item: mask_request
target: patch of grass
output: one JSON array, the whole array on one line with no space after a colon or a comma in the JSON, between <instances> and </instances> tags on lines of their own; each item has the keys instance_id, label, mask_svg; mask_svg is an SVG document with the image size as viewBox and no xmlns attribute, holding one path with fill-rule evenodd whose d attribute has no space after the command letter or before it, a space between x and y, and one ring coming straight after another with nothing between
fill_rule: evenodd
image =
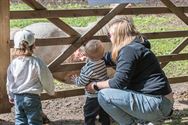
<instances>
[{"instance_id":1,"label":"patch of grass","mask_svg":"<svg viewBox=\"0 0 188 125\"><path fill-rule=\"evenodd\" d=\"M93 16L91 17L86 17L72 18L65 18L63 19L66 23L72 25L70 26L81 27L86 27L89 23L94 22L98 19L97 18Z\"/></svg>"},{"instance_id":2,"label":"patch of grass","mask_svg":"<svg viewBox=\"0 0 188 125\"><path fill-rule=\"evenodd\" d=\"M169 39L164 39L150 40L151 44L152 50L157 56L167 55L171 53L175 47L176 48L179 45L184 38L167 38ZM164 71L168 77L180 76L187 75L188 73L188 62L187 60L185 61L175 61L171 62L166 66L164 67ZM181 53L187 53L188 51L187 47L183 49Z\"/></svg>"},{"instance_id":3,"label":"patch of grass","mask_svg":"<svg viewBox=\"0 0 188 125\"><path fill-rule=\"evenodd\" d=\"M91 16L93 17L86 17L70 18L60 18L68 24L72 26L79 27L84 27L88 25L89 23L94 22L97 20L97 17ZM22 28L28 25L39 22L48 22L48 20L46 19L25 19L19 20L19 19L17 20L11 20L10 23L10 27L13 28ZM87 5L75 4L64 4L62 5L55 6L51 5L47 5L49 6L47 8L51 10L56 9L72 9L85 8L89 7ZM30 7L25 4L21 3L19 4L11 4L10 9L11 11L22 10L33 10Z\"/></svg>"},{"instance_id":4,"label":"patch of grass","mask_svg":"<svg viewBox=\"0 0 188 125\"><path fill-rule=\"evenodd\" d=\"M184 30L188 30L188 28L186 24L185 24L175 16L173 15L169 15L167 14L162 16L156 15L151 15L133 16L134 22L139 31L143 33L144 32L152 32L169 31Z\"/></svg>"},{"instance_id":5,"label":"patch of grass","mask_svg":"<svg viewBox=\"0 0 188 125\"><path fill-rule=\"evenodd\" d=\"M157 55L160 56L158 55L163 55L168 54L178 45L180 44L183 39L184 38L170 38L166 39L154 39L150 40L151 46L152 51Z\"/></svg>"},{"instance_id":6,"label":"patch of grass","mask_svg":"<svg viewBox=\"0 0 188 125\"><path fill-rule=\"evenodd\" d=\"M13 28L22 28L34 23L43 22L49 22L47 20L43 19L27 19L21 20L17 19L19 20L11 20L10 23L10 27Z\"/></svg>"},{"instance_id":7,"label":"patch of grass","mask_svg":"<svg viewBox=\"0 0 188 125\"><path fill-rule=\"evenodd\" d=\"M11 11L22 10L34 10L25 4L21 3L18 4L10 4L10 9Z\"/></svg>"},{"instance_id":8,"label":"patch of grass","mask_svg":"<svg viewBox=\"0 0 188 125\"><path fill-rule=\"evenodd\" d=\"M68 24L72 26L79 27L86 27L89 23L94 22L98 19L95 17L81 17L77 18L60 18ZM27 19L21 20L17 19L19 20L11 20L10 23L10 27L13 28L22 28L34 23L43 22L50 22L46 19Z\"/></svg>"},{"instance_id":9,"label":"patch of grass","mask_svg":"<svg viewBox=\"0 0 188 125\"><path fill-rule=\"evenodd\" d=\"M84 8L88 8L89 6L88 5L80 4L65 4L53 5L47 4L49 5L42 5L45 7L49 9L50 10L66 9L73 9ZM12 4L10 5L10 9L11 11L20 10L34 10L26 4L22 3L18 3L20 4Z\"/></svg>"}]
</instances>

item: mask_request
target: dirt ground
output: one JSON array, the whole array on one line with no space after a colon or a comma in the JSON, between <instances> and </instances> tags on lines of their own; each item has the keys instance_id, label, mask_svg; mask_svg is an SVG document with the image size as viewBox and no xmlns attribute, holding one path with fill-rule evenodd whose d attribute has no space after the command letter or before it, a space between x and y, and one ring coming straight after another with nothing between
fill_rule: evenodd
<instances>
[{"instance_id":1,"label":"dirt ground","mask_svg":"<svg viewBox=\"0 0 188 125\"><path fill-rule=\"evenodd\" d=\"M71 97L67 98L50 100L42 101L43 109L51 121L52 122L48 125L83 125L83 112L82 110L85 100L84 96L79 96L75 97ZM171 85L174 92L175 102L175 106L174 104L175 111L171 119L166 121L164 125L188 125L188 83L180 83L178 84L173 84ZM11 113L3 114L0 115L0 125L13 125L14 123L14 106Z\"/></svg>"}]
</instances>

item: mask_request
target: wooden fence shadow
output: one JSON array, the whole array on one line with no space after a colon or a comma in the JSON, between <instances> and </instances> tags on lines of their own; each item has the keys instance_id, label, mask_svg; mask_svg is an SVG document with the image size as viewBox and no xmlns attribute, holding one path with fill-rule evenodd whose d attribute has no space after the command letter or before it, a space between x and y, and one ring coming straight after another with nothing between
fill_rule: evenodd
<instances>
[{"instance_id":1,"label":"wooden fence shadow","mask_svg":"<svg viewBox=\"0 0 188 125\"><path fill-rule=\"evenodd\" d=\"M45 125L83 125L84 122L81 120L59 120L55 121L51 121L51 123Z\"/></svg>"},{"instance_id":2,"label":"wooden fence shadow","mask_svg":"<svg viewBox=\"0 0 188 125\"><path fill-rule=\"evenodd\" d=\"M0 125L14 125L15 123L7 121L0 119Z\"/></svg>"},{"instance_id":3,"label":"wooden fence shadow","mask_svg":"<svg viewBox=\"0 0 188 125\"><path fill-rule=\"evenodd\" d=\"M166 120L162 125L188 125L188 109L185 109L181 110L175 110L173 114L170 119ZM46 125L83 125L83 121L81 120L60 120L56 121L53 121L49 124ZM119 125L117 124L113 122L112 125ZM95 125L99 125L98 123Z\"/></svg>"},{"instance_id":4,"label":"wooden fence shadow","mask_svg":"<svg viewBox=\"0 0 188 125\"><path fill-rule=\"evenodd\" d=\"M188 109L184 109L182 110L175 110L173 114L169 120L166 120L164 124L162 125L188 125Z\"/></svg>"}]
</instances>

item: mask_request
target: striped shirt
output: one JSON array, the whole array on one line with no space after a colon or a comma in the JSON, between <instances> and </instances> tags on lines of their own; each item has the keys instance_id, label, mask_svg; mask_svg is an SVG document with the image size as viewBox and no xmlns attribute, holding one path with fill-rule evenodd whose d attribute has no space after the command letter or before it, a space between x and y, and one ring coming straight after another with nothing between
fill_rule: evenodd
<instances>
[{"instance_id":1,"label":"striped shirt","mask_svg":"<svg viewBox=\"0 0 188 125\"><path fill-rule=\"evenodd\" d=\"M76 81L74 81L77 86L85 86L91 82L96 81L96 82L101 81L107 80L108 78L107 74L107 70L104 60L92 61L94 60L87 60L86 64L82 67L80 74L81 75L74 80ZM93 94L85 92L87 93L85 94L89 97L97 97L97 93Z\"/></svg>"}]
</instances>

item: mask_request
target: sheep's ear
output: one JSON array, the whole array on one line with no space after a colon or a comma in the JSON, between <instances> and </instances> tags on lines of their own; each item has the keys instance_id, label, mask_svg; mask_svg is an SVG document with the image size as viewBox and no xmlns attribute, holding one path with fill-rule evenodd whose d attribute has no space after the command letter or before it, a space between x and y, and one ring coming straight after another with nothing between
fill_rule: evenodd
<instances>
[{"instance_id":1,"label":"sheep's ear","mask_svg":"<svg viewBox=\"0 0 188 125\"><path fill-rule=\"evenodd\" d=\"M131 8L132 6L132 4L130 3L125 7L127 8Z\"/></svg>"},{"instance_id":2,"label":"sheep's ear","mask_svg":"<svg viewBox=\"0 0 188 125\"><path fill-rule=\"evenodd\" d=\"M114 8L120 4L110 4L110 8Z\"/></svg>"}]
</instances>

